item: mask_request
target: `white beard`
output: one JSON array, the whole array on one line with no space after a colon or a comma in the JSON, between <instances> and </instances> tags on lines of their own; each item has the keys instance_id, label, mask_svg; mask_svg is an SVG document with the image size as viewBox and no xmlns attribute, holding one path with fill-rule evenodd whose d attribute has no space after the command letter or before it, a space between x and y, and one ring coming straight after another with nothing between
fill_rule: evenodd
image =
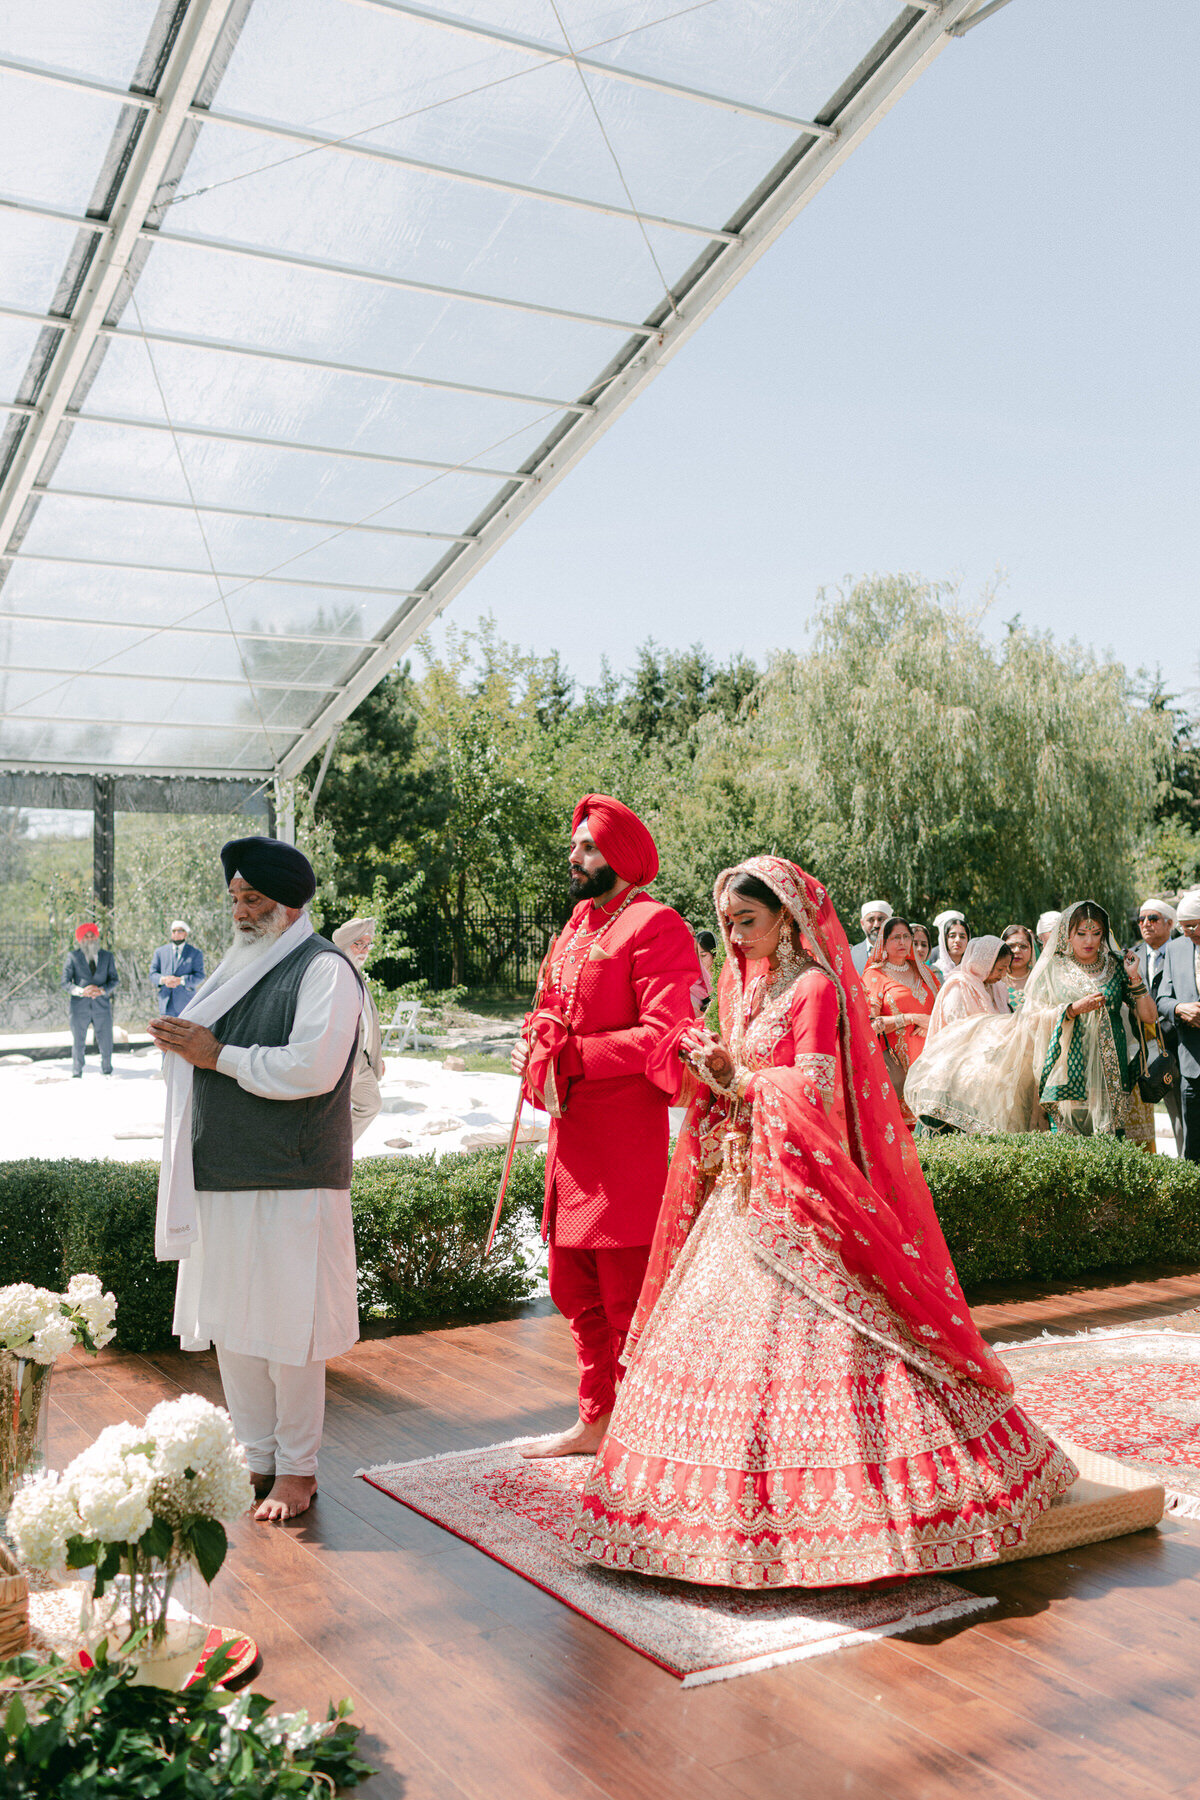
<instances>
[{"instance_id":1,"label":"white beard","mask_svg":"<svg viewBox=\"0 0 1200 1800\"><path fill-rule=\"evenodd\" d=\"M215 972L216 978L222 983L230 979L269 951L288 927L286 911L281 904L277 904L273 911L260 920L251 931L235 925L232 944Z\"/></svg>"},{"instance_id":2,"label":"white beard","mask_svg":"<svg viewBox=\"0 0 1200 1800\"><path fill-rule=\"evenodd\" d=\"M95 939L89 937L83 941L80 946L91 968L95 969L98 958L98 945Z\"/></svg>"}]
</instances>

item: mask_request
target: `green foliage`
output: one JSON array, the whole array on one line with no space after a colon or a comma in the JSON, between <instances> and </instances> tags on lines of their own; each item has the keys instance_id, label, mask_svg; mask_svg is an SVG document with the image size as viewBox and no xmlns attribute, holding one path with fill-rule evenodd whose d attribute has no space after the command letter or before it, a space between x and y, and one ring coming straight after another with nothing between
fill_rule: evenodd
<instances>
[{"instance_id":1,"label":"green foliage","mask_svg":"<svg viewBox=\"0 0 1200 1800\"><path fill-rule=\"evenodd\" d=\"M824 879L846 918L868 892L924 919L951 904L992 929L1087 893L1121 914L1152 867L1161 886L1200 876L1200 778L1191 720L1120 665L1011 622L998 641L983 630L987 604L965 609L949 588L887 575L820 599L811 647L779 651L762 670L743 656L719 667L700 645L676 652L646 641L626 677L606 669L595 686L577 691L557 654L538 656L502 642L489 619L472 631L448 630L440 655L425 644L421 673L397 675L383 705L404 710L403 761L394 763L386 736L376 769L369 730L342 733L317 810L335 821L338 853L358 872L376 870L391 885L425 874L419 904L425 934L432 913L453 946L460 943L465 908L483 903L497 910L564 899L569 814L583 791L614 792L643 815L658 840L662 869L654 892L699 928L712 924L711 887L720 869L759 851L796 859ZM1154 819L1165 835L1146 843Z\"/></svg>"},{"instance_id":2,"label":"green foliage","mask_svg":"<svg viewBox=\"0 0 1200 1800\"><path fill-rule=\"evenodd\" d=\"M64 1287L62 1255L64 1189L58 1174L62 1163L29 1161L0 1164L0 1262L4 1268L0 1284L24 1282L56 1291Z\"/></svg>"},{"instance_id":3,"label":"green foliage","mask_svg":"<svg viewBox=\"0 0 1200 1800\"><path fill-rule=\"evenodd\" d=\"M330 1708L325 1722L310 1723L306 1714L271 1715L272 1701L256 1693L231 1697L214 1685L231 1663L225 1646L212 1656L204 1676L182 1693L152 1686L134 1686L135 1662L110 1658L101 1644L93 1668L74 1669L55 1656L43 1663L30 1654L0 1664L0 1761L7 1800L146 1800L169 1794L184 1800L324 1800L337 1790L356 1786L376 1772L357 1755L358 1728L347 1723L348 1700Z\"/></svg>"},{"instance_id":4,"label":"green foliage","mask_svg":"<svg viewBox=\"0 0 1200 1800\"><path fill-rule=\"evenodd\" d=\"M986 1280L1031 1278L1045 1280L1142 1262L1200 1261L1200 1166L1168 1157L1148 1155L1129 1142L1110 1137L1079 1139L1054 1133L996 1137L946 1136L919 1142L920 1161L960 1279L966 1286Z\"/></svg>"},{"instance_id":5,"label":"green foliage","mask_svg":"<svg viewBox=\"0 0 1200 1800\"><path fill-rule=\"evenodd\" d=\"M168 1341L175 1294L177 1263L157 1261L154 1254L154 1227L159 1167L149 1162L128 1163L75 1160L54 1163L0 1165L0 1173L25 1167L53 1171L60 1187L64 1231L62 1241L63 1281L78 1272L93 1272L118 1299L115 1343L124 1350L143 1351L161 1347Z\"/></svg>"},{"instance_id":6,"label":"green foliage","mask_svg":"<svg viewBox=\"0 0 1200 1800\"><path fill-rule=\"evenodd\" d=\"M493 1249L486 1263L480 1261L503 1170L504 1150L489 1149L407 1159L366 1158L356 1164L352 1194L359 1267L359 1306L368 1313L398 1321L484 1312L521 1302L532 1290L532 1280L521 1255L521 1236L541 1215L545 1170L544 1158L522 1150L515 1155L504 1212Z\"/></svg>"},{"instance_id":7,"label":"green foliage","mask_svg":"<svg viewBox=\"0 0 1200 1800\"><path fill-rule=\"evenodd\" d=\"M405 1321L491 1311L525 1300L534 1285L520 1248L521 1233L541 1215L545 1160L525 1150L515 1157L504 1216L491 1255L482 1267L479 1260L499 1185L504 1152L486 1150L416 1158L366 1158L355 1165L351 1196L358 1256L360 1309L364 1315ZM153 1163L30 1160L0 1164L0 1285L27 1279L58 1289L76 1272L94 1272L118 1300L115 1345L126 1350L149 1351L170 1344L177 1264L154 1259L154 1228L158 1170ZM26 1224L27 1215L41 1220L42 1243Z\"/></svg>"},{"instance_id":8,"label":"green foliage","mask_svg":"<svg viewBox=\"0 0 1200 1800\"><path fill-rule=\"evenodd\" d=\"M1169 734L1162 717L1143 706L1124 668L1011 623L998 647L983 636L980 610L964 612L947 592L904 576L863 581L830 601L822 597L813 652L774 657L758 695L754 740L761 747L763 777L775 790L768 821L847 909L864 893L884 895L897 909L925 919L949 905L994 929L1080 895L1095 896L1119 914L1132 897L1133 854L1150 815Z\"/></svg>"}]
</instances>

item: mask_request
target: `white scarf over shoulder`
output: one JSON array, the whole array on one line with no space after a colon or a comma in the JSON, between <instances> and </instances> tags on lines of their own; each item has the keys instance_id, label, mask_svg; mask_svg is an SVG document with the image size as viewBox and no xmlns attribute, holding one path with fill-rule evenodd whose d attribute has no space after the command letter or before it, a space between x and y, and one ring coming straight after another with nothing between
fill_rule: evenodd
<instances>
[{"instance_id":1,"label":"white scarf over shoulder","mask_svg":"<svg viewBox=\"0 0 1200 1800\"><path fill-rule=\"evenodd\" d=\"M192 1119L193 1065L173 1052L163 1059L166 1084L166 1113L156 1215L155 1254L159 1261L185 1259L198 1234L198 1216L191 1141ZM181 1016L189 1021L210 1028L314 932L308 916L302 913L267 951L227 980L221 980L219 966L197 991Z\"/></svg>"}]
</instances>

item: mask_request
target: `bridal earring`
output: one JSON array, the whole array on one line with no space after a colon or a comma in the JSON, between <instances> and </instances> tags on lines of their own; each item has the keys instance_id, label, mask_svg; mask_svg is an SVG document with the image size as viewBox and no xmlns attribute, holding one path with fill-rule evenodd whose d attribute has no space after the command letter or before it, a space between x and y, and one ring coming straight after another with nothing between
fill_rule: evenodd
<instances>
[{"instance_id":1,"label":"bridal earring","mask_svg":"<svg viewBox=\"0 0 1200 1800\"><path fill-rule=\"evenodd\" d=\"M776 952L779 972L787 973L792 970L799 960L793 937L791 922L789 916L785 914L780 929Z\"/></svg>"}]
</instances>

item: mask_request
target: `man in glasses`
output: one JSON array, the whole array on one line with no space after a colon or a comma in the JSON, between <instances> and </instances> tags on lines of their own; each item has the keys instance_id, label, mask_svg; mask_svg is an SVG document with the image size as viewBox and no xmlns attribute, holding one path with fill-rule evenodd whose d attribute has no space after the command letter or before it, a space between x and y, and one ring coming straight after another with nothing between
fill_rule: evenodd
<instances>
[{"instance_id":1,"label":"man in glasses","mask_svg":"<svg viewBox=\"0 0 1200 1800\"><path fill-rule=\"evenodd\" d=\"M1200 1162L1200 889L1193 889L1181 896L1175 913L1182 936L1171 944L1166 953L1164 974L1159 989L1158 1008L1163 1027L1172 1027L1177 1035L1177 1052L1181 1073L1181 1108L1183 1119L1183 1142L1181 1154L1190 1161Z\"/></svg>"},{"instance_id":2,"label":"man in glasses","mask_svg":"<svg viewBox=\"0 0 1200 1800\"><path fill-rule=\"evenodd\" d=\"M1176 921L1175 909L1167 902L1152 897L1142 903L1138 919L1141 941L1136 947L1139 970L1150 993L1157 1003L1169 944ZM1182 1155L1183 1140L1177 1034L1173 1024L1163 1022L1162 1033L1173 1082L1167 1090L1164 1101L1175 1139L1177 1153Z\"/></svg>"}]
</instances>

